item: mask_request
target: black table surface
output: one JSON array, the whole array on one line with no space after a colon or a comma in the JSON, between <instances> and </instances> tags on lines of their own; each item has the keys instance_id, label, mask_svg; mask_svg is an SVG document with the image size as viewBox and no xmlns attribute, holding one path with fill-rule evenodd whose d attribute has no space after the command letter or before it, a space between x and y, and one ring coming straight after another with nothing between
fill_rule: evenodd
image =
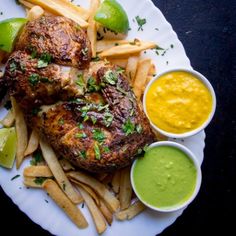
<instances>
[{"instance_id":1,"label":"black table surface","mask_svg":"<svg viewBox=\"0 0 236 236\"><path fill-rule=\"evenodd\" d=\"M236 17L236 0L154 0L155 5L160 8L167 20L171 23L179 38L182 42L191 61L192 67L205 75L211 82L215 90L217 98L217 106L216 113L213 120L206 130L206 141L205 156L202 168L203 179L201 189L197 197L194 201L177 220L174 224L162 232L161 236L182 235L200 235L209 231L211 235L233 235L229 232L235 232L234 228L235 222L235 212L236 160L235 151L236 139L235 132L236 128L235 124L236 118L233 112L236 107L236 63ZM34 223L23 213L18 209L0 188L0 204L1 232L6 232L11 236L15 231L19 235L35 235L46 236L50 234ZM146 236L145 231L142 235Z\"/></svg>"}]
</instances>

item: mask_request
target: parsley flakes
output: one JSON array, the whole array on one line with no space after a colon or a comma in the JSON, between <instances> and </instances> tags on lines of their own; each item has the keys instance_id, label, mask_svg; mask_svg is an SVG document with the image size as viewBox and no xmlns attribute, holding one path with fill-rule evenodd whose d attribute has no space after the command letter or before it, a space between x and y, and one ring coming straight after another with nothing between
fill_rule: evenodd
<instances>
[{"instance_id":1,"label":"parsley flakes","mask_svg":"<svg viewBox=\"0 0 236 236\"><path fill-rule=\"evenodd\" d=\"M126 136L133 133L135 129L135 125L132 123L130 119L127 119L125 123L122 125L122 129L123 131L126 135Z\"/></svg>"},{"instance_id":2,"label":"parsley flakes","mask_svg":"<svg viewBox=\"0 0 236 236\"><path fill-rule=\"evenodd\" d=\"M139 26L138 31L141 31L139 30L143 31L143 25L147 24L146 23L146 19L145 18L141 18L138 16L135 17L135 18L138 25Z\"/></svg>"}]
</instances>

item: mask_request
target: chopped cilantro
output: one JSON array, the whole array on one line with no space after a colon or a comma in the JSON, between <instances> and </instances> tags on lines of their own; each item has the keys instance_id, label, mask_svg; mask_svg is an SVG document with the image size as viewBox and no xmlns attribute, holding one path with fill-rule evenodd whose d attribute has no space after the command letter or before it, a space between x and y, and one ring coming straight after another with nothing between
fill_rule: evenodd
<instances>
[{"instance_id":1,"label":"chopped cilantro","mask_svg":"<svg viewBox=\"0 0 236 236\"><path fill-rule=\"evenodd\" d=\"M84 125L81 123L80 123L76 125L80 128L78 129L84 129Z\"/></svg>"},{"instance_id":2,"label":"chopped cilantro","mask_svg":"<svg viewBox=\"0 0 236 236\"><path fill-rule=\"evenodd\" d=\"M44 77L40 78L40 81L43 83L51 83L51 82L48 78Z\"/></svg>"},{"instance_id":3,"label":"chopped cilantro","mask_svg":"<svg viewBox=\"0 0 236 236\"><path fill-rule=\"evenodd\" d=\"M139 124L137 125L136 126L136 130L138 133L142 133L142 129L143 130L141 125Z\"/></svg>"},{"instance_id":4,"label":"chopped cilantro","mask_svg":"<svg viewBox=\"0 0 236 236\"><path fill-rule=\"evenodd\" d=\"M141 18L138 16L135 17L135 18L138 25L139 26L138 31L141 31L139 30L143 31L143 25L147 24L146 23L146 19L145 18Z\"/></svg>"},{"instance_id":5,"label":"chopped cilantro","mask_svg":"<svg viewBox=\"0 0 236 236\"><path fill-rule=\"evenodd\" d=\"M109 153L111 151L108 146L104 146L103 149L103 150L105 153Z\"/></svg>"},{"instance_id":6,"label":"chopped cilantro","mask_svg":"<svg viewBox=\"0 0 236 236\"><path fill-rule=\"evenodd\" d=\"M157 45L153 50L155 50L155 53L158 55L160 55L160 51L159 53L160 49L161 51L165 50Z\"/></svg>"},{"instance_id":7,"label":"chopped cilantro","mask_svg":"<svg viewBox=\"0 0 236 236\"><path fill-rule=\"evenodd\" d=\"M100 86L98 84L97 86L96 79L95 78L91 76L92 77L89 77L87 84L88 82L88 91L91 92L95 92L100 90Z\"/></svg>"},{"instance_id":8,"label":"chopped cilantro","mask_svg":"<svg viewBox=\"0 0 236 236\"><path fill-rule=\"evenodd\" d=\"M38 61L37 68L43 68L47 67L50 62L51 62L52 58L52 57L51 55L47 53L43 53Z\"/></svg>"},{"instance_id":9,"label":"chopped cilantro","mask_svg":"<svg viewBox=\"0 0 236 236\"><path fill-rule=\"evenodd\" d=\"M86 47L81 50L81 51L84 56L86 56L88 52L88 48Z\"/></svg>"},{"instance_id":10,"label":"chopped cilantro","mask_svg":"<svg viewBox=\"0 0 236 236\"><path fill-rule=\"evenodd\" d=\"M17 66L15 62L11 62L13 63L10 63L10 72L15 72L17 68Z\"/></svg>"},{"instance_id":11,"label":"chopped cilantro","mask_svg":"<svg viewBox=\"0 0 236 236\"><path fill-rule=\"evenodd\" d=\"M59 126L60 125L64 125L64 119L62 118L61 117L58 121Z\"/></svg>"},{"instance_id":12,"label":"chopped cilantro","mask_svg":"<svg viewBox=\"0 0 236 236\"><path fill-rule=\"evenodd\" d=\"M76 80L76 83L79 87L84 88L85 86L85 84L83 78L83 74L79 74L77 77L79 78Z\"/></svg>"},{"instance_id":13,"label":"chopped cilantro","mask_svg":"<svg viewBox=\"0 0 236 236\"><path fill-rule=\"evenodd\" d=\"M66 189L66 184L64 182L62 186L63 190L64 192Z\"/></svg>"},{"instance_id":14,"label":"chopped cilantro","mask_svg":"<svg viewBox=\"0 0 236 236\"><path fill-rule=\"evenodd\" d=\"M86 159L86 152L87 151L83 150L79 152L79 155L84 159Z\"/></svg>"},{"instance_id":15,"label":"chopped cilantro","mask_svg":"<svg viewBox=\"0 0 236 236\"><path fill-rule=\"evenodd\" d=\"M90 118L93 124L96 124L97 120L98 119L94 116L91 116Z\"/></svg>"},{"instance_id":16,"label":"chopped cilantro","mask_svg":"<svg viewBox=\"0 0 236 236\"><path fill-rule=\"evenodd\" d=\"M111 113L107 112L104 113L104 117L103 121L106 127L109 127L110 126L112 122L114 117Z\"/></svg>"},{"instance_id":17,"label":"chopped cilantro","mask_svg":"<svg viewBox=\"0 0 236 236\"><path fill-rule=\"evenodd\" d=\"M41 185L42 185L47 178L48 177L36 177L34 181L36 183L34 184Z\"/></svg>"},{"instance_id":18,"label":"chopped cilantro","mask_svg":"<svg viewBox=\"0 0 236 236\"><path fill-rule=\"evenodd\" d=\"M103 78L105 82L106 82L112 85L115 85L118 79L117 74L111 70L108 70L105 74Z\"/></svg>"},{"instance_id":19,"label":"chopped cilantro","mask_svg":"<svg viewBox=\"0 0 236 236\"><path fill-rule=\"evenodd\" d=\"M38 151L34 153L32 158L30 162L30 164L34 166L43 161L43 158L40 152Z\"/></svg>"},{"instance_id":20,"label":"chopped cilantro","mask_svg":"<svg viewBox=\"0 0 236 236\"><path fill-rule=\"evenodd\" d=\"M39 75L35 73L34 73L30 75L28 79L31 85L34 86L37 84L38 84L39 80Z\"/></svg>"},{"instance_id":21,"label":"chopped cilantro","mask_svg":"<svg viewBox=\"0 0 236 236\"><path fill-rule=\"evenodd\" d=\"M102 143L104 141L105 137L104 132L103 132L99 129L94 129L92 130L93 136L93 138L99 142L100 143Z\"/></svg>"},{"instance_id":22,"label":"chopped cilantro","mask_svg":"<svg viewBox=\"0 0 236 236\"><path fill-rule=\"evenodd\" d=\"M127 92L123 89L121 87L117 86L117 90L121 92L122 94L127 95Z\"/></svg>"},{"instance_id":23,"label":"chopped cilantro","mask_svg":"<svg viewBox=\"0 0 236 236\"><path fill-rule=\"evenodd\" d=\"M86 138L87 137L86 133L82 132L83 133L76 133L75 136L77 138Z\"/></svg>"},{"instance_id":24,"label":"chopped cilantro","mask_svg":"<svg viewBox=\"0 0 236 236\"><path fill-rule=\"evenodd\" d=\"M132 134L133 133L135 129L135 125L133 124L129 118L128 118L124 124L122 125L122 129L126 135Z\"/></svg>"},{"instance_id":25,"label":"chopped cilantro","mask_svg":"<svg viewBox=\"0 0 236 236\"><path fill-rule=\"evenodd\" d=\"M18 174L16 175L15 176L11 178L11 181L15 180L17 178L21 176Z\"/></svg>"},{"instance_id":26,"label":"chopped cilantro","mask_svg":"<svg viewBox=\"0 0 236 236\"><path fill-rule=\"evenodd\" d=\"M31 58L33 59L37 57L37 50L34 48L33 47L31 54Z\"/></svg>"},{"instance_id":27,"label":"chopped cilantro","mask_svg":"<svg viewBox=\"0 0 236 236\"><path fill-rule=\"evenodd\" d=\"M170 46L173 50L174 46L172 43Z\"/></svg>"},{"instance_id":28,"label":"chopped cilantro","mask_svg":"<svg viewBox=\"0 0 236 236\"><path fill-rule=\"evenodd\" d=\"M95 143L94 146L95 158L98 160L100 160L101 156L100 150L98 144Z\"/></svg>"}]
</instances>

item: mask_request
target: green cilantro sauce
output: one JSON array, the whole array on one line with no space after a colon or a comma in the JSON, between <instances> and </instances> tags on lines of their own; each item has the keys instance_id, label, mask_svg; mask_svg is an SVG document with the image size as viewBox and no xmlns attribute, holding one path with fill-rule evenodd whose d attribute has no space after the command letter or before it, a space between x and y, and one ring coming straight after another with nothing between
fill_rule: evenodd
<instances>
[{"instance_id":1,"label":"green cilantro sauce","mask_svg":"<svg viewBox=\"0 0 236 236\"><path fill-rule=\"evenodd\" d=\"M177 206L185 202L190 198L194 191L196 185L197 177L197 171L192 160L183 152L175 147L165 146L159 146L150 148L145 154L144 157L138 159L134 167L133 172L133 180L136 191L142 200L150 205L163 209L167 209L174 206Z\"/></svg>"}]
</instances>

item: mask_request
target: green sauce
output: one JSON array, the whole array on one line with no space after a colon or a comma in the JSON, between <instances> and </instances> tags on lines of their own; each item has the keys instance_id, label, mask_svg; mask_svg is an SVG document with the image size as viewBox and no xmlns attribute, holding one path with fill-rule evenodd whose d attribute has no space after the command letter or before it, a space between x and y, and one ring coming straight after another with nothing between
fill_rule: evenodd
<instances>
[{"instance_id":1,"label":"green sauce","mask_svg":"<svg viewBox=\"0 0 236 236\"><path fill-rule=\"evenodd\" d=\"M150 205L163 209L167 209L171 207L180 205L185 202L190 198L194 191L196 185L197 179L197 171L192 160L183 152L175 147L167 146L158 146L149 149L145 154L145 156L137 160L133 170L133 180L136 191L142 200Z\"/></svg>"}]
</instances>

